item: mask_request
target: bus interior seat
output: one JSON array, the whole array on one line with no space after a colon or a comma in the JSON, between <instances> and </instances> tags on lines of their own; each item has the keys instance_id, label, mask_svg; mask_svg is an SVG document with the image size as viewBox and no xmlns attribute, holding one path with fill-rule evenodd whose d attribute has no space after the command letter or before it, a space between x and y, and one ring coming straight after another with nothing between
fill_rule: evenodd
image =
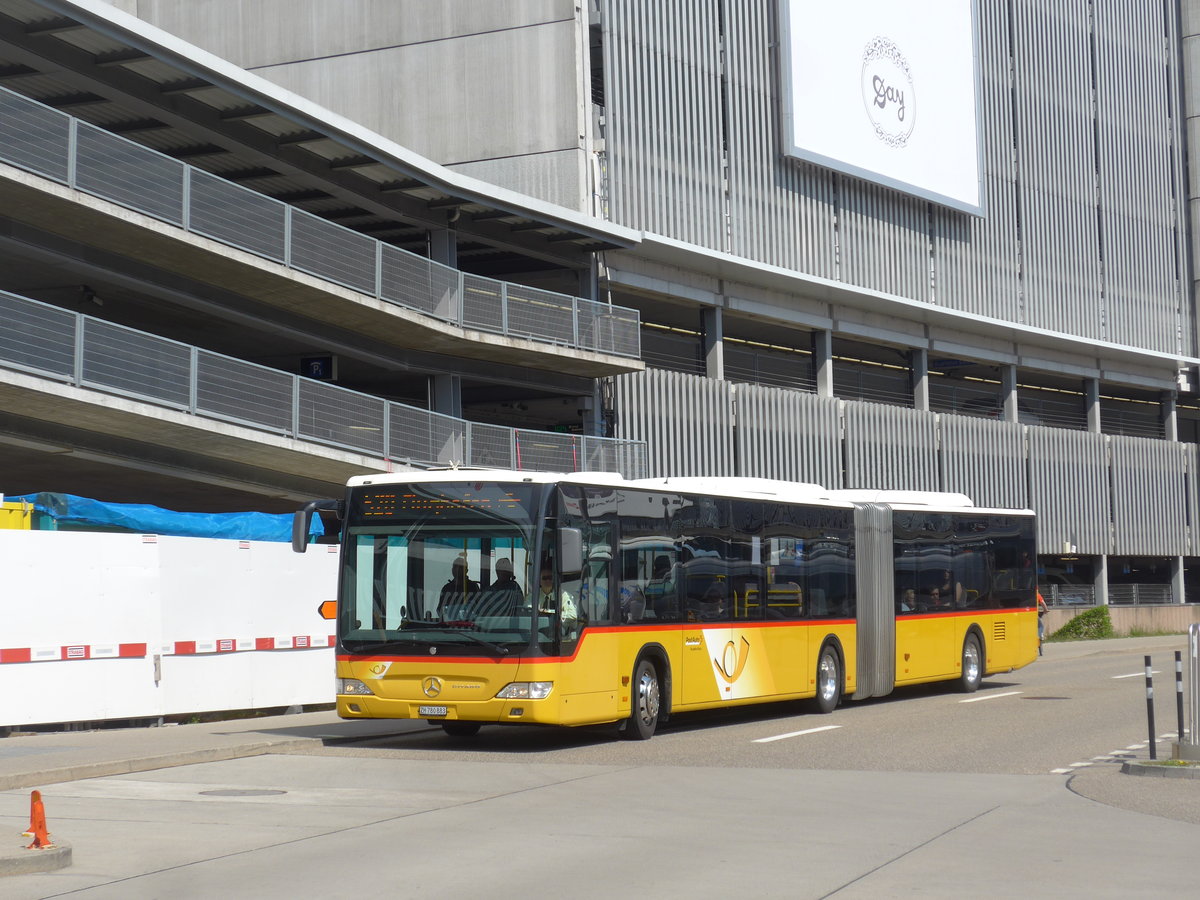
<instances>
[{"instance_id":1,"label":"bus interior seat","mask_svg":"<svg viewBox=\"0 0 1200 900\"><path fill-rule=\"evenodd\" d=\"M645 614L646 606L646 597L639 592L639 593L630 598L626 610L627 622L641 622Z\"/></svg>"},{"instance_id":2,"label":"bus interior seat","mask_svg":"<svg viewBox=\"0 0 1200 900\"><path fill-rule=\"evenodd\" d=\"M825 590L818 588L812 588L809 592L809 604L811 612L814 616L825 616L828 612Z\"/></svg>"}]
</instances>

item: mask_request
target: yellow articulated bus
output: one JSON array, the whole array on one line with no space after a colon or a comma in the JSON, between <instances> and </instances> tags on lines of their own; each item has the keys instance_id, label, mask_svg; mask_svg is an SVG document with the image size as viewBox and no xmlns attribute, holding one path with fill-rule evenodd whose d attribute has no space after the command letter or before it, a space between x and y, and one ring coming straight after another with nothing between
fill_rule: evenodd
<instances>
[{"instance_id":1,"label":"yellow articulated bus","mask_svg":"<svg viewBox=\"0 0 1200 900\"><path fill-rule=\"evenodd\" d=\"M985 675L1022 667L1037 658L1034 516L1030 511L976 508L960 494L826 490L816 485L741 478L627 479L601 473L555 474L473 469L450 469L353 478L342 501L314 501L296 514L294 548L303 552L314 511L339 522L342 559L336 606L337 711L342 718L424 718L456 736L473 735L485 723L616 724L627 738L648 739L671 714L742 704L811 698L819 712L830 712L845 698L883 697L897 686L948 680L974 692Z\"/></svg>"}]
</instances>

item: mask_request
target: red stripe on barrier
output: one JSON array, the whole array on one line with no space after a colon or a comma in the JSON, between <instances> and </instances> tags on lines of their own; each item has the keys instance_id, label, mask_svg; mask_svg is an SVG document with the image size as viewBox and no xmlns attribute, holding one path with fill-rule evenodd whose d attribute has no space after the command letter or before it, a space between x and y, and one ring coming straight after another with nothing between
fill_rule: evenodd
<instances>
[{"instance_id":1,"label":"red stripe on barrier","mask_svg":"<svg viewBox=\"0 0 1200 900\"><path fill-rule=\"evenodd\" d=\"M93 645L62 645L58 647L30 648L0 648L0 664L15 663L92 660L123 658L145 658L148 654L148 645L144 643L122 643L115 645L98 645L97 655L93 655ZM211 648L201 651L196 648L203 642L191 641L177 641L161 651L169 655L193 655L230 653L245 650L265 651L320 648L326 646L323 636L297 635L290 638L279 639L272 637L254 639L252 648L248 640L243 642L241 648L237 639L228 638L213 640ZM335 635L328 635L328 646L335 645Z\"/></svg>"}]
</instances>

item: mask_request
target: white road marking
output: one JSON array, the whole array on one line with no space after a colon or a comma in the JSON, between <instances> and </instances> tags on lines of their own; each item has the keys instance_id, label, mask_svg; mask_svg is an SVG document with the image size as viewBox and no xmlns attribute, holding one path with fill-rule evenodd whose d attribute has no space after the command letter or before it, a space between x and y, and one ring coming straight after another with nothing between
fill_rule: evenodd
<instances>
[{"instance_id":1,"label":"white road marking","mask_svg":"<svg viewBox=\"0 0 1200 900\"><path fill-rule=\"evenodd\" d=\"M1112 676L1113 680L1138 677L1145 677L1145 671L1143 671L1124 675ZM1151 674L1159 674L1159 670L1151 670Z\"/></svg>"},{"instance_id":2,"label":"white road marking","mask_svg":"<svg viewBox=\"0 0 1200 900\"><path fill-rule=\"evenodd\" d=\"M1074 762L1069 765L1073 768L1086 767L1092 765L1092 764L1089 760L1084 762Z\"/></svg>"},{"instance_id":3,"label":"white road marking","mask_svg":"<svg viewBox=\"0 0 1200 900\"><path fill-rule=\"evenodd\" d=\"M765 743L811 734L837 729L843 727L839 725L830 725L769 737L754 740L755 743Z\"/></svg>"},{"instance_id":4,"label":"white road marking","mask_svg":"<svg viewBox=\"0 0 1200 900\"><path fill-rule=\"evenodd\" d=\"M1073 769L1069 768L1060 768L1051 770L1051 774L1069 774L1073 772Z\"/></svg>"},{"instance_id":5,"label":"white road marking","mask_svg":"<svg viewBox=\"0 0 1200 900\"><path fill-rule=\"evenodd\" d=\"M1017 695L1024 693L1021 691L1012 691L1006 692L983 695L970 698L958 701L961 703L970 703Z\"/></svg>"}]
</instances>

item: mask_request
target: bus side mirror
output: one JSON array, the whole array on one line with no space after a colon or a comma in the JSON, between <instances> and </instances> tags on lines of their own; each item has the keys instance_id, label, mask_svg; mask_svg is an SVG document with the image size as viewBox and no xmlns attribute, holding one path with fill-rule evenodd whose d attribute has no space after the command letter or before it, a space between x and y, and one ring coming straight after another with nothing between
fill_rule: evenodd
<instances>
[{"instance_id":1,"label":"bus side mirror","mask_svg":"<svg viewBox=\"0 0 1200 900\"><path fill-rule=\"evenodd\" d=\"M294 552L304 553L307 546L314 512L321 511L329 511L334 513L336 517L340 522L340 500L314 500L308 502L299 510L294 513L291 544ZM320 519L324 523L324 516Z\"/></svg>"},{"instance_id":2,"label":"bus side mirror","mask_svg":"<svg viewBox=\"0 0 1200 900\"><path fill-rule=\"evenodd\" d=\"M579 574L583 570L582 533L579 528L561 527L558 531L558 556L561 575L567 577Z\"/></svg>"}]
</instances>

